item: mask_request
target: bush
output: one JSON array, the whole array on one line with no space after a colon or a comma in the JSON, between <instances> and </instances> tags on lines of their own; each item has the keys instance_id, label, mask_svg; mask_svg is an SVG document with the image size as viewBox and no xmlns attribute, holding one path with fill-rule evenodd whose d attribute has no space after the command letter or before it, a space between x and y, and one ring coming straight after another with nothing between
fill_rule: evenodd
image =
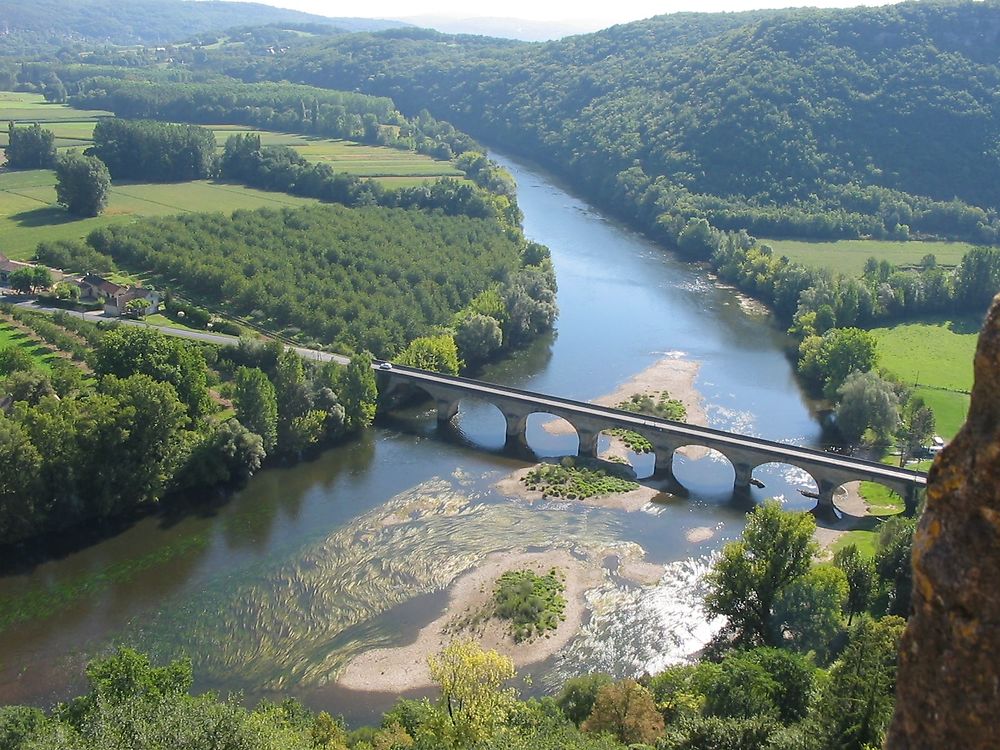
<instances>
[{"instance_id":1,"label":"bush","mask_svg":"<svg viewBox=\"0 0 1000 750\"><path fill-rule=\"evenodd\" d=\"M497 617L512 621L512 632L517 642L541 635L546 635L546 631L555 630L565 618L564 611L567 602L562 595L565 590L564 576L554 567L546 575L540 576L530 570L507 571L498 579L494 594Z\"/></svg>"}]
</instances>

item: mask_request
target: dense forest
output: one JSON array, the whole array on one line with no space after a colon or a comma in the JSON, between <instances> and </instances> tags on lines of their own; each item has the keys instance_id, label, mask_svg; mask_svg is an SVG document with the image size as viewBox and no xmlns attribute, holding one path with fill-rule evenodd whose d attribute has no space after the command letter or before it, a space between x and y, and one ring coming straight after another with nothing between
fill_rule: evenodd
<instances>
[{"instance_id":1,"label":"dense forest","mask_svg":"<svg viewBox=\"0 0 1000 750\"><path fill-rule=\"evenodd\" d=\"M236 26L275 24L314 24L334 27L347 31L377 30L401 25L393 22L348 18L337 19L249 2L187 2L183 0L132 0L125 4L112 0L39 0L30 4L12 0L0 0L0 25L7 30L0 38L0 53L36 55L47 49L56 50L70 43L165 44L208 33L219 33Z\"/></svg>"},{"instance_id":2,"label":"dense forest","mask_svg":"<svg viewBox=\"0 0 1000 750\"><path fill-rule=\"evenodd\" d=\"M218 66L245 79L281 78L390 96L407 112L427 108L475 134L575 177L590 192L672 245L689 217L704 217L717 229L746 229L754 234L829 237L936 235L989 243L997 238L998 115L992 93L1000 86L1000 8L989 3L910 3L872 10L775 12L766 14L665 16L542 45L523 45L405 30L344 36L300 45L278 60L242 59L233 50L219 52Z\"/></svg>"}]
</instances>

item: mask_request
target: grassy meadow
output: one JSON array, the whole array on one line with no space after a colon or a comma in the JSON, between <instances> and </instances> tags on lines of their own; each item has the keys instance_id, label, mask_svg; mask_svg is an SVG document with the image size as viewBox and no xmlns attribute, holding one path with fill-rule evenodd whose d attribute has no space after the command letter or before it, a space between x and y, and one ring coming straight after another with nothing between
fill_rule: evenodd
<instances>
[{"instance_id":1,"label":"grassy meadow","mask_svg":"<svg viewBox=\"0 0 1000 750\"><path fill-rule=\"evenodd\" d=\"M37 122L55 133L57 148L86 147L92 142L93 128L100 117L113 116L110 112L77 109L63 104L49 103L39 94L0 91L0 121L5 124L0 130L0 148L7 146L8 138L6 123L12 121L19 125L29 124Z\"/></svg>"},{"instance_id":2,"label":"grassy meadow","mask_svg":"<svg viewBox=\"0 0 1000 750\"><path fill-rule=\"evenodd\" d=\"M464 176L451 163L413 152L379 146L366 145L348 141L260 130L243 126L219 124L205 126L214 132L220 151L229 136L240 133L260 134L262 145L280 145L292 147L309 161L329 163L336 171L375 178L391 187L403 187L419 184L427 179L443 176ZM41 95L0 91L0 122L14 121L19 124L38 122L55 134L57 148L85 148L92 144L93 130L99 117L113 116L110 112L81 110L66 105L46 103ZM0 133L0 148L7 146L7 132L5 126Z\"/></svg>"},{"instance_id":3,"label":"grassy meadow","mask_svg":"<svg viewBox=\"0 0 1000 750\"><path fill-rule=\"evenodd\" d=\"M112 224L132 221L138 218L191 212L222 211L268 207L292 207L316 204L318 200L249 188L238 185L205 181L169 184L120 183L113 186L108 207L101 216L92 218L74 218L56 203L54 171L49 170L28 170L22 171L0 172L0 252L14 259L30 259L39 242L82 238L95 229Z\"/></svg>"},{"instance_id":4,"label":"grassy meadow","mask_svg":"<svg viewBox=\"0 0 1000 750\"><path fill-rule=\"evenodd\" d=\"M771 246L777 256L785 255L791 260L807 267L817 269L827 269L836 274L859 277L863 275L865 263L869 257L887 260L895 266L918 266L925 255L934 254L939 266L954 267L974 245L962 242L910 241L854 240L820 241L770 239L761 238L761 242Z\"/></svg>"},{"instance_id":5,"label":"grassy meadow","mask_svg":"<svg viewBox=\"0 0 1000 750\"><path fill-rule=\"evenodd\" d=\"M30 259L38 242L82 238L96 228L141 218L197 211L219 211L314 204L316 200L229 184L206 181L177 184L114 184L108 209L98 218L74 219L56 204L54 172L50 170L0 171L0 252L14 259ZM411 152L344 141L257 130L235 125L212 125L220 150L228 136L238 133L260 133L262 144L291 146L310 161L328 163L338 171L376 179L389 188L409 187L440 176L463 176L451 163ZM96 120L112 113L76 109L66 105L48 103L38 94L0 92L0 122L14 121L21 124L38 122L55 133L57 148L85 148L91 144ZM7 144L7 128L0 128L0 149Z\"/></svg>"},{"instance_id":6,"label":"grassy meadow","mask_svg":"<svg viewBox=\"0 0 1000 750\"><path fill-rule=\"evenodd\" d=\"M926 319L920 322L909 322L871 330L878 340L879 365L914 387L915 392L925 400L935 413L938 434L950 439L956 434L967 414L973 378L973 359L981 321L969 318L951 319Z\"/></svg>"}]
</instances>

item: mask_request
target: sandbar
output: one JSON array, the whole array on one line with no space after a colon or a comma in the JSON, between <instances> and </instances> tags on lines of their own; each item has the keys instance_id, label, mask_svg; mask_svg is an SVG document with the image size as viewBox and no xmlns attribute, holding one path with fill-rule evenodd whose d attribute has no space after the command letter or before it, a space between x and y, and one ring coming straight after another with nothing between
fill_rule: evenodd
<instances>
[{"instance_id":1,"label":"sandbar","mask_svg":"<svg viewBox=\"0 0 1000 750\"><path fill-rule=\"evenodd\" d=\"M512 658L518 668L545 660L566 646L581 629L587 609L585 593L604 582L604 572L596 560L575 558L567 549L554 549L541 552L507 552L488 555L480 564L458 577L449 588L448 604L443 614L419 630L413 643L406 646L369 650L350 661L336 681L341 686L355 691L397 692L433 687L427 663L428 657L439 652L454 638L470 637L486 649L494 649ZM469 628L459 627L466 619L490 605L495 581L507 570L529 568L542 575L554 567L565 575L565 619L551 635L517 643L510 634L509 624L493 618Z\"/></svg>"}]
</instances>

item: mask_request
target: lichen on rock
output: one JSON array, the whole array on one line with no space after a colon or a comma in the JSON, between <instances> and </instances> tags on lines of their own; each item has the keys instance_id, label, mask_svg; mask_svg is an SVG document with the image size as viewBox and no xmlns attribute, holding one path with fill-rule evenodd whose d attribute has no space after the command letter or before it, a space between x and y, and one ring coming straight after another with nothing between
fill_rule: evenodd
<instances>
[{"instance_id":1,"label":"lichen on rock","mask_svg":"<svg viewBox=\"0 0 1000 750\"><path fill-rule=\"evenodd\" d=\"M914 538L913 553L914 582L913 611L901 644L897 684L897 706L886 747L892 750L924 748L973 750L999 747L998 712L1000 708L1000 461L1000 295L994 301L982 330L975 359L975 383L966 425L937 458L929 474L926 509Z\"/></svg>"}]
</instances>

